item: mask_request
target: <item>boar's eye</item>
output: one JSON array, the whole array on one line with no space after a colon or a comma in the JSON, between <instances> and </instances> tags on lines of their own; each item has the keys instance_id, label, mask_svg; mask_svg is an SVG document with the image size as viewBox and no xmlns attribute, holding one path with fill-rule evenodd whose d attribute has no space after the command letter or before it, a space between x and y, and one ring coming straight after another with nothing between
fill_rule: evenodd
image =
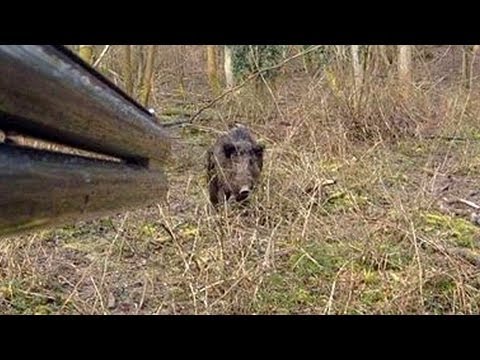
<instances>
[{"instance_id":1,"label":"boar's eye","mask_svg":"<svg viewBox=\"0 0 480 360\"><path fill-rule=\"evenodd\" d=\"M227 158L231 158L231 156L235 153L235 149L236 150L234 145L230 143L226 143L228 144L224 144L223 148L225 155Z\"/></svg>"}]
</instances>

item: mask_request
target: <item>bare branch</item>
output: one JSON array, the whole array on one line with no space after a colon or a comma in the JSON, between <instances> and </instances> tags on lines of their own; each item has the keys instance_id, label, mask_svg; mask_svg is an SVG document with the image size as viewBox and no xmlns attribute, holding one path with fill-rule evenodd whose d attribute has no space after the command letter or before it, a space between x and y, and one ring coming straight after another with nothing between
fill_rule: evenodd
<instances>
[{"instance_id":1,"label":"bare branch","mask_svg":"<svg viewBox=\"0 0 480 360\"><path fill-rule=\"evenodd\" d=\"M243 87L248 83L267 71L272 70L279 68L283 66L287 63L297 58L305 55L316 50L323 45L312 46L310 49L298 53L286 59L281 62L271 66L263 68L253 73L238 85L231 88L212 100L202 107L187 120L170 124L164 124L164 126L170 126L191 123L204 111L212 106L229 94Z\"/></svg>"},{"instance_id":2,"label":"bare branch","mask_svg":"<svg viewBox=\"0 0 480 360\"><path fill-rule=\"evenodd\" d=\"M94 68L98 66L103 58L106 54L110 48L110 45L106 45L100 54L98 58L94 63L93 66Z\"/></svg>"}]
</instances>

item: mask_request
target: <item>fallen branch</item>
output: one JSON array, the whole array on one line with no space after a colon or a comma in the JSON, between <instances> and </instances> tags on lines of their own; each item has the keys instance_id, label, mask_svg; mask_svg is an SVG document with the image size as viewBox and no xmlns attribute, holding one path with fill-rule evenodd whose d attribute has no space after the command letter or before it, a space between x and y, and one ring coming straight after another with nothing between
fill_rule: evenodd
<instances>
[{"instance_id":1,"label":"fallen branch","mask_svg":"<svg viewBox=\"0 0 480 360\"><path fill-rule=\"evenodd\" d=\"M422 247L425 248L431 249L433 252L441 254L443 256L464 260L473 265L480 268L480 255L473 250L467 248L463 248L456 246L450 246L444 243L432 242L425 239L420 239Z\"/></svg>"},{"instance_id":2,"label":"fallen branch","mask_svg":"<svg viewBox=\"0 0 480 360\"><path fill-rule=\"evenodd\" d=\"M456 141L480 141L480 139L478 138L469 137L453 136L445 136L427 135L423 135L419 136L423 139L428 140L437 140Z\"/></svg>"},{"instance_id":3,"label":"fallen branch","mask_svg":"<svg viewBox=\"0 0 480 360\"><path fill-rule=\"evenodd\" d=\"M480 267L480 256L473 251L469 249L463 248L444 248L445 252L452 256L457 257L459 257L465 260L471 264L477 267Z\"/></svg>"},{"instance_id":4,"label":"fallen branch","mask_svg":"<svg viewBox=\"0 0 480 360\"><path fill-rule=\"evenodd\" d=\"M341 191L334 194L333 194L326 199L322 202L322 205L324 205L332 201L333 200L343 197L348 193L345 191Z\"/></svg>"},{"instance_id":5,"label":"fallen branch","mask_svg":"<svg viewBox=\"0 0 480 360\"><path fill-rule=\"evenodd\" d=\"M186 124L190 122L190 118L188 117L177 117L175 121L163 122L160 124L164 127L168 127L182 125ZM162 121L169 117L158 117L158 119Z\"/></svg>"},{"instance_id":6,"label":"fallen branch","mask_svg":"<svg viewBox=\"0 0 480 360\"><path fill-rule=\"evenodd\" d=\"M322 188L324 186L328 186L336 184L336 180L327 180L325 181L321 184Z\"/></svg>"},{"instance_id":7,"label":"fallen branch","mask_svg":"<svg viewBox=\"0 0 480 360\"><path fill-rule=\"evenodd\" d=\"M444 205L445 204L440 203L440 210L445 213L464 217L468 217L471 222L475 225L480 226L480 214L476 211L471 211L459 209L451 209ZM442 200L448 205L455 203L460 203L465 205L476 210L480 210L480 206L475 203L471 201L460 198L456 198L451 200L444 198Z\"/></svg>"},{"instance_id":8,"label":"fallen branch","mask_svg":"<svg viewBox=\"0 0 480 360\"><path fill-rule=\"evenodd\" d=\"M322 182L322 183L307 187L304 191L308 194L312 193L317 192L327 186L335 185L338 182L335 180L326 180Z\"/></svg>"},{"instance_id":9,"label":"fallen branch","mask_svg":"<svg viewBox=\"0 0 480 360\"><path fill-rule=\"evenodd\" d=\"M470 201L463 199L458 199L458 202L462 203L477 210L480 209L480 206Z\"/></svg>"},{"instance_id":10,"label":"fallen branch","mask_svg":"<svg viewBox=\"0 0 480 360\"><path fill-rule=\"evenodd\" d=\"M480 206L468 200L457 198L450 200L443 198L444 201L448 204L457 203L461 203L466 205L477 210L479 210L480 208Z\"/></svg>"}]
</instances>

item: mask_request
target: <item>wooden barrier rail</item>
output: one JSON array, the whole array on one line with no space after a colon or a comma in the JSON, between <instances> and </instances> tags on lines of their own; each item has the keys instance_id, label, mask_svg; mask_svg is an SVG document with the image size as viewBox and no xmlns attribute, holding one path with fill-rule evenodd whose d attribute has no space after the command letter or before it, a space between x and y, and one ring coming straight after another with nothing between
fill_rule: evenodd
<instances>
[{"instance_id":1,"label":"wooden barrier rail","mask_svg":"<svg viewBox=\"0 0 480 360\"><path fill-rule=\"evenodd\" d=\"M128 97L104 77L88 67L66 49L48 45L1 45L0 50L0 103L1 129L18 131L27 135L129 160L150 159L163 162L169 153L169 149L166 132L156 124L148 111Z\"/></svg>"},{"instance_id":2,"label":"wooden barrier rail","mask_svg":"<svg viewBox=\"0 0 480 360\"><path fill-rule=\"evenodd\" d=\"M4 144L0 144L0 236L92 218L126 209L160 202L166 194L168 186L162 166L168 160L170 149L170 139L166 131L155 122L151 114L109 81L63 47L50 45L1 45L0 50L0 130L17 132L36 138L76 148L116 157L120 162L98 160L90 158Z\"/></svg>"}]
</instances>

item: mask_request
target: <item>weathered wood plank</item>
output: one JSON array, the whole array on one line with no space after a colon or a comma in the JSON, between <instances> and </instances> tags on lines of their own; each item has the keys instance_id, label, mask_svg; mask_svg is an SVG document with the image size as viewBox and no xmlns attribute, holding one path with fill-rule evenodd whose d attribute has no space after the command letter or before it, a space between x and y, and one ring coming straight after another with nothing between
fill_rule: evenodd
<instances>
[{"instance_id":1,"label":"weathered wood plank","mask_svg":"<svg viewBox=\"0 0 480 360\"><path fill-rule=\"evenodd\" d=\"M146 206L162 202L167 192L167 178L161 170L150 170L143 167L56 153L0 144L0 236L15 234L26 231L89 219L134 207Z\"/></svg>"},{"instance_id":2,"label":"weathered wood plank","mask_svg":"<svg viewBox=\"0 0 480 360\"><path fill-rule=\"evenodd\" d=\"M162 127L154 122L147 110L132 100L101 75L85 66L70 54L53 45L0 45L0 129L13 130L35 137L99 153L131 160L150 159L163 163L168 156L170 148L169 137Z\"/></svg>"}]
</instances>

